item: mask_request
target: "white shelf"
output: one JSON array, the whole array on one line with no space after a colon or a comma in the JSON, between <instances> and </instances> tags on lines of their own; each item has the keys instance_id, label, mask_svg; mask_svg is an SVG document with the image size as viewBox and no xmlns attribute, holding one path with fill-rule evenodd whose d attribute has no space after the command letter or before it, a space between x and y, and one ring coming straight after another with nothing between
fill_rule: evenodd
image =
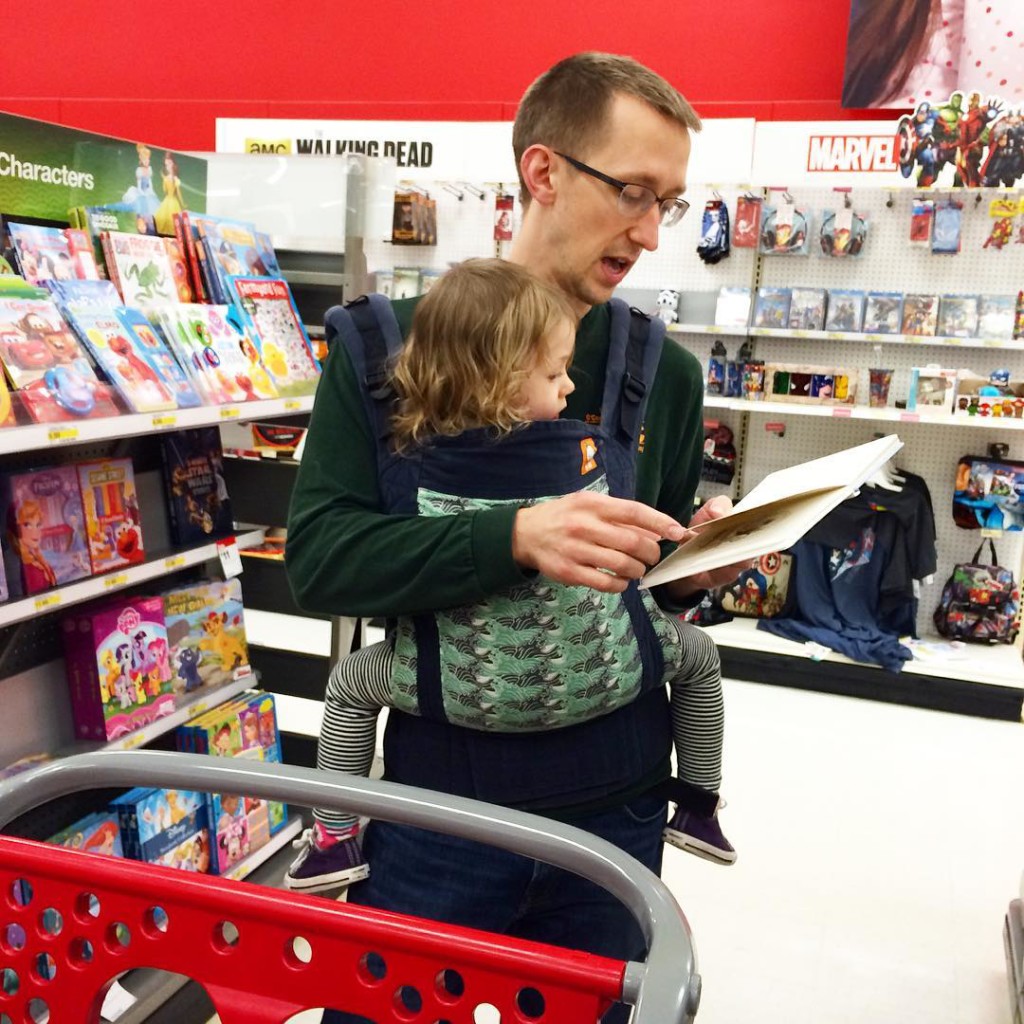
<instances>
[{"instance_id":1,"label":"white shelf","mask_svg":"<svg viewBox=\"0 0 1024 1024\"><path fill-rule=\"evenodd\" d=\"M982 645L965 645L961 657L944 661L937 658L915 659L904 664L903 673L956 680L984 685L1024 689L1024 662L1019 648L1008 644ZM731 621L705 628L719 646L801 658L810 658L809 649L805 644L757 629L757 619L735 618ZM824 663L836 663L848 665L865 665L831 650L820 659ZM935 636L922 639L938 642L942 638ZM877 665L866 665L882 671Z\"/></svg>"},{"instance_id":2,"label":"white shelf","mask_svg":"<svg viewBox=\"0 0 1024 1024\"><path fill-rule=\"evenodd\" d=\"M729 327L703 324L693 324L675 323L667 326L668 333L683 334L719 334L729 336L745 336L749 333L746 326Z\"/></svg>"},{"instance_id":3,"label":"white shelf","mask_svg":"<svg viewBox=\"0 0 1024 1024\"><path fill-rule=\"evenodd\" d=\"M990 430L1024 430L1024 419L1004 417L956 415L913 412L894 408L877 408L860 405L819 405L797 402L751 401L739 398L724 398L720 396L704 395L704 408L716 408L778 416L806 416L881 421L893 423L924 423L939 427L956 427L979 428Z\"/></svg>"},{"instance_id":4,"label":"white shelf","mask_svg":"<svg viewBox=\"0 0 1024 1024\"><path fill-rule=\"evenodd\" d=\"M10 601L0 606L0 627L29 619L39 614L70 606L118 591L218 557L218 543L213 542L196 547L164 555L122 570L81 580L52 591ZM235 538L240 548L250 547L263 542L266 529L256 528L237 534Z\"/></svg>"},{"instance_id":5,"label":"white shelf","mask_svg":"<svg viewBox=\"0 0 1024 1024\"><path fill-rule=\"evenodd\" d=\"M817 331L751 327L748 332L751 337L769 337L852 342L863 342L875 344L902 344L906 345L990 348L1024 351L1024 339L1007 339L974 337L928 336L897 334L883 334L837 331Z\"/></svg>"},{"instance_id":6,"label":"white shelf","mask_svg":"<svg viewBox=\"0 0 1024 1024\"><path fill-rule=\"evenodd\" d=\"M1024 351L1024 339L1013 339L943 336L924 336L897 334L881 334L873 333L736 326L727 327L703 324L677 324L668 325L668 332L675 334L716 334L735 336L838 341L858 343L915 345L920 346L963 347Z\"/></svg>"},{"instance_id":7,"label":"white shelf","mask_svg":"<svg viewBox=\"0 0 1024 1024\"><path fill-rule=\"evenodd\" d=\"M125 437L234 422L249 421L308 412L313 408L313 395L293 398L282 398L216 406L206 406L155 413L121 415L116 417L78 420L72 423L34 424L0 429L0 455L120 438Z\"/></svg>"}]
</instances>

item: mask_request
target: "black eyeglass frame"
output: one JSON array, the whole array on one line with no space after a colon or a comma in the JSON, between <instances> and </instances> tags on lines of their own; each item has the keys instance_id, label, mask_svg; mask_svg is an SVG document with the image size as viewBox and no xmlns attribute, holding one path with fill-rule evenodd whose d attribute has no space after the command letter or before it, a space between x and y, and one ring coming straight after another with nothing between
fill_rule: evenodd
<instances>
[{"instance_id":1,"label":"black eyeglass frame","mask_svg":"<svg viewBox=\"0 0 1024 1024\"><path fill-rule=\"evenodd\" d=\"M680 221L690 207L689 202L680 196L660 197L650 187L638 183L622 181L604 173L560 151L553 151L558 156L565 160L576 169L617 189L621 200L626 188L638 188L644 190L654 197L651 206L657 205L660 211L663 226L672 226ZM676 210L682 211L666 223L664 218L669 217ZM635 217L643 214L634 214Z\"/></svg>"}]
</instances>

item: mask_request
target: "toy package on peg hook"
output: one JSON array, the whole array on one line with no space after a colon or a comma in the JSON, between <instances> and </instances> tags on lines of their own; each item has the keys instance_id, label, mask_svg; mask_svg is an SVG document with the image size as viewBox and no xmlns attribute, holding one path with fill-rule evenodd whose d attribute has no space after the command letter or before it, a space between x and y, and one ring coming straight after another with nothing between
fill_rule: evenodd
<instances>
[{"instance_id":1,"label":"toy package on peg hook","mask_svg":"<svg viewBox=\"0 0 1024 1024\"><path fill-rule=\"evenodd\" d=\"M776 206L764 206L760 235L760 253L764 255L805 256L809 254L810 248L809 236L811 224L811 217L797 207L790 197Z\"/></svg>"},{"instance_id":2,"label":"toy package on peg hook","mask_svg":"<svg viewBox=\"0 0 1024 1024\"><path fill-rule=\"evenodd\" d=\"M823 209L820 231L820 244L822 253L829 257L858 257L862 252L867 236L869 224L867 217L854 211L848 203L836 210Z\"/></svg>"},{"instance_id":3,"label":"toy package on peg hook","mask_svg":"<svg viewBox=\"0 0 1024 1024\"><path fill-rule=\"evenodd\" d=\"M937 254L957 255L961 251L963 203L952 198L936 206L932 237L932 253Z\"/></svg>"},{"instance_id":4,"label":"toy package on peg hook","mask_svg":"<svg viewBox=\"0 0 1024 1024\"><path fill-rule=\"evenodd\" d=\"M714 198L706 202L703 213L701 235L697 248L697 252L702 261L708 264L715 264L730 254L730 232L728 208L720 193L714 192Z\"/></svg>"},{"instance_id":5,"label":"toy package on peg hook","mask_svg":"<svg viewBox=\"0 0 1024 1024\"><path fill-rule=\"evenodd\" d=\"M911 214L911 219L909 239L910 243L914 245L926 246L930 244L931 240L935 209L934 200L918 198L913 200Z\"/></svg>"},{"instance_id":6,"label":"toy package on peg hook","mask_svg":"<svg viewBox=\"0 0 1024 1024\"><path fill-rule=\"evenodd\" d=\"M739 197L737 201L736 216L732 236L732 245L738 248L753 248L757 246L761 220L763 203L761 198L748 193Z\"/></svg>"}]
</instances>

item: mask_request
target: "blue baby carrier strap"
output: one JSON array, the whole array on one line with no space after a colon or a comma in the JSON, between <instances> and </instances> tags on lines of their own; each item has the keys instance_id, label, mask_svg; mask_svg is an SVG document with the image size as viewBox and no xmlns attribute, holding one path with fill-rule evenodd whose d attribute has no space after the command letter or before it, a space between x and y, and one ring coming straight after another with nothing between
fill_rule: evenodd
<instances>
[{"instance_id":1,"label":"blue baby carrier strap","mask_svg":"<svg viewBox=\"0 0 1024 1024\"><path fill-rule=\"evenodd\" d=\"M378 465L382 465L381 453L386 454L395 394L391 381L391 367L405 343L389 298L376 293L362 296L343 306L333 306L325 313L325 339L329 350L337 340L346 347L355 368L368 420L374 431L378 454Z\"/></svg>"}]
</instances>

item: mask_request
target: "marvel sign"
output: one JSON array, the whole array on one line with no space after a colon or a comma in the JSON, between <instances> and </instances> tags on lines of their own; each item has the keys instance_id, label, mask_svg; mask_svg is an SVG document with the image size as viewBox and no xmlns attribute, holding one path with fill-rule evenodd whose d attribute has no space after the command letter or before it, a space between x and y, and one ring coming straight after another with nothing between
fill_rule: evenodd
<instances>
[{"instance_id":1,"label":"marvel sign","mask_svg":"<svg viewBox=\"0 0 1024 1024\"><path fill-rule=\"evenodd\" d=\"M897 139L895 135L863 135L833 134L833 135L810 135L807 156L807 171L812 172L892 172L898 169Z\"/></svg>"}]
</instances>

